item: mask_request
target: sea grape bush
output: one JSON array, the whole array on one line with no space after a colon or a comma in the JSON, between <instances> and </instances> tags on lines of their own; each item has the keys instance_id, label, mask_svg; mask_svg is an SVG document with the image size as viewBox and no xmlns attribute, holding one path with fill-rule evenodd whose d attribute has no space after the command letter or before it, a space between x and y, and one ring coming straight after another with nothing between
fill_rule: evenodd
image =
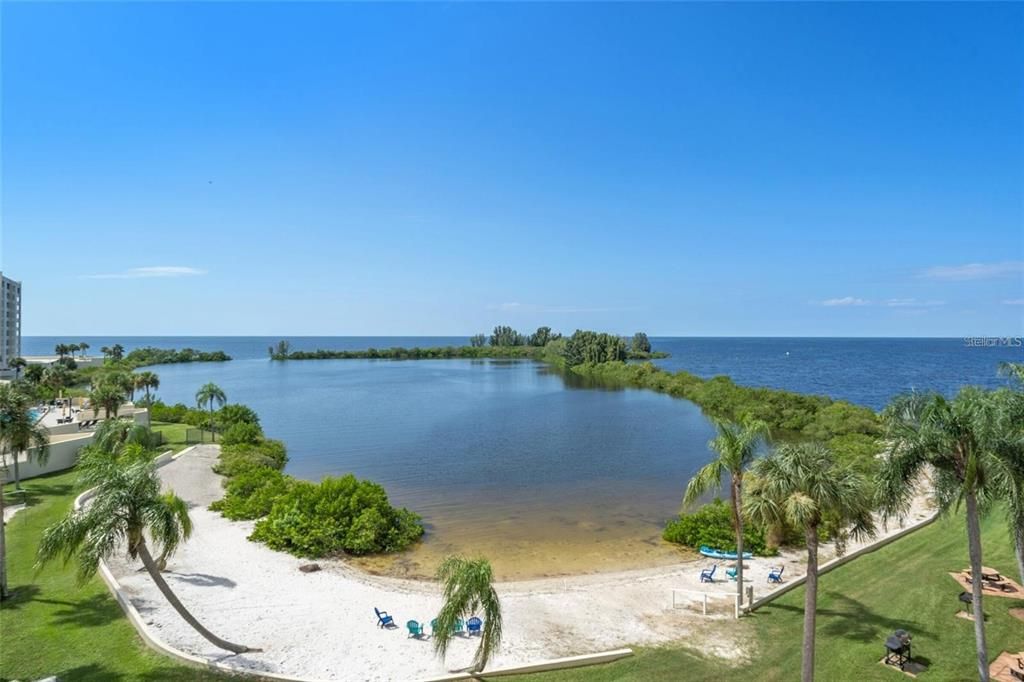
<instances>
[{"instance_id":1,"label":"sea grape bush","mask_svg":"<svg viewBox=\"0 0 1024 682\"><path fill-rule=\"evenodd\" d=\"M350 474L339 478L327 477L317 484L304 481L294 481L282 495L276 499L268 515L257 523L250 538L265 543L270 547L300 556L313 558L344 553L356 555L399 551L406 548L424 533L419 516L406 509L392 507L382 486L369 481L360 481Z\"/></svg>"},{"instance_id":2,"label":"sea grape bush","mask_svg":"<svg viewBox=\"0 0 1024 682\"><path fill-rule=\"evenodd\" d=\"M308 557L320 557L344 553L358 555L403 550L424 533L419 516L406 509L391 507L383 487L369 481L359 481L352 475L325 479L319 483L303 482L281 472L287 462L286 448L280 441L263 438L258 425L239 421L224 433L219 460L214 470L227 478L224 497L209 507L232 520L259 519L250 538L274 549Z\"/></svg>"},{"instance_id":3,"label":"sea grape bush","mask_svg":"<svg viewBox=\"0 0 1024 682\"><path fill-rule=\"evenodd\" d=\"M275 501L287 492L294 479L275 469L264 466L252 465L240 470L225 482L225 497L211 504L210 509L219 512L227 518L234 520L248 520L261 518L269 513Z\"/></svg>"},{"instance_id":4,"label":"sea grape bush","mask_svg":"<svg viewBox=\"0 0 1024 682\"><path fill-rule=\"evenodd\" d=\"M736 551L735 534L728 505L719 498L714 501L689 514L682 514L677 518L669 521L663 532L663 540L696 549L703 545L727 551ZM763 528L750 524L744 526L744 551L749 551L757 555L764 555L768 553Z\"/></svg>"}]
</instances>

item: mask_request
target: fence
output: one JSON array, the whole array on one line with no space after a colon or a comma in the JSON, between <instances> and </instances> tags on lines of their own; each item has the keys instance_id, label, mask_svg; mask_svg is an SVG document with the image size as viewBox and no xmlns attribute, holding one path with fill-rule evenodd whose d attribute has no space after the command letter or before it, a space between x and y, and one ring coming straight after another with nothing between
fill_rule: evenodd
<instances>
[{"instance_id":1,"label":"fence","mask_svg":"<svg viewBox=\"0 0 1024 682\"><path fill-rule=\"evenodd\" d=\"M722 613L731 613L738 619L742 606L736 593L710 592L678 588L671 589L672 609L684 607L700 606L702 615L708 615L709 609L714 610L719 603ZM745 591L748 604L753 601L753 586L748 586ZM698 598L696 600L688 599L681 602L677 599L677 592Z\"/></svg>"},{"instance_id":2,"label":"fence","mask_svg":"<svg viewBox=\"0 0 1024 682\"><path fill-rule=\"evenodd\" d=\"M216 443L220 441L220 435L218 432L205 429L193 428L187 428L185 434L185 442L188 444L194 444L207 442Z\"/></svg>"}]
</instances>

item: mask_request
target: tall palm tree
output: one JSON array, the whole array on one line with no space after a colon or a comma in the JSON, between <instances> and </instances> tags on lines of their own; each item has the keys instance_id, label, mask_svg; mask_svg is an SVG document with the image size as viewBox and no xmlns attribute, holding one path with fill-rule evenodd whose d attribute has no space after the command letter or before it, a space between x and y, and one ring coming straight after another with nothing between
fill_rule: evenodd
<instances>
[{"instance_id":1,"label":"tall palm tree","mask_svg":"<svg viewBox=\"0 0 1024 682\"><path fill-rule=\"evenodd\" d=\"M226 403L226 395L224 391L214 383L210 382L202 386L196 393L196 398L197 406L201 408L205 405L208 409L210 414L210 426L212 431L213 424L214 404L222 406Z\"/></svg>"},{"instance_id":2,"label":"tall palm tree","mask_svg":"<svg viewBox=\"0 0 1024 682\"><path fill-rule=\"evenodd\" d=\"M172 493L160 494L160 484L153 461L149 456L116 457L107 453L94 453L83 465L81 478L86 485L95 487L92 499L83 509L73 510L43 533L37 556L37 568L59 557L66 563L73 558L77 560L79 581L84 582L96 572L100 561L112 555L124 539L129 560L140 559L151 578L179 615L202 636L216 646L234 653L243 653L253 649L221 639L205 628L184 606L161 575L157 563L150 553L146 538L147 531L161 557L168 557L190 536L192 528L186 503Z\"/></svg>"},{"instance_id":3,"label":"tall palm tree","mask_svg":"<svg viewBox=\"0 0 1024 682\"><path fill-rule=\"evenodd\" d=\"M155 390L159 388L160 382L158 375L151 371L144 371L136 374L136 386L141 389L145 390L145 398L148 405L151 401L150 390Z\"/></svg>"},{"instance_id":4,"label":"tall palm tree","mask_svg":"<svg viewBox=\"0 0 1024 682\"><path fill-rule=\"evenodd\" d=\"M818 553L821 531L826 530L835 540L837 552L842 554L848 537L872 536L875 532L868 481L852 469L837 464L831 452L821 444L802 443L795 445L782 445L773 455L758 460L752 468L753 479L746 496L745 510L752 519L766 525L785 523L804 532L808 559L805 592L803 643L801 679L805 682L813 681L818 573Z\"/></svg>"},{"instance_id":5,"label":"tall palm tree","mask_svg":"<svg viewBox=\"0 0 1024 682\"><path fill-rule=\"evenodd\" d=\"M23 451L29 459L35 458L39 463L47 462L49 437L45 428L38 424L29 410L31 401L30 397L13 384L1 384L0 389L0 452L6 460L6 455L9 451L14 459L15 490L21 490L18 458Z\"/></svg>"},{"instance_id":6,"label":"tall palm tree","mask_svg":"<svg viewBox=\"0 0 1024 682\"><path fill-rule=\"evenodd\" d=\"M993 398L1001 403L998 416L1002 423L998 426L994 442L991 472L994 496L1003 502L1008 526L1013 540L1019 577L1024 584L1024 391L1019 389L1014 391L1003 389L994 392ZM1024 387L1020 382L1018 387Z\"/></svg>"},{"instance_id":7,"label":"tall palm tree","mask_svg":"<svg viewBox=\"0 0 1024 682\"><path fill-rule=\"evenodd\" d=\"M470 670L477 672L482 670L499 647L502 636L502 618L500 601L493 587L493 575L490 563L485 559L469 559L459 556L449 556L442 561L437 571L437 577L444 585L444 603L432 631L435 652L443 659L454 634L456 621L467 619L478 613L483 615L483 627L480 641Z\"/></svg>"},{"instance_id":8,"label":"tall palm tree","mask_svg":"<svg viewBox=\"0 0 1024 682\"><path fill-rule=\"evenodd\" d=\"M68 344L58 343L60 344L56 344L54 349L59 359L63 359L68 352Z\"/></svg>"},{"instance_id":9,"label":"tall palm tree","mask_svg":"<svg viewBox=\"0 0 1024 682\"><path fill-rule=\"evenodd\" d=\"M707 444L718 456L699 470L688 483L683 502L684 506L690 505L710 490L721 490L723 475L729 474L730 479L729 488L732 520L736 541L737 562L736 566L737 598L741 609L743 602L743 526L742 499L744 471L754 462L758 447L768 435L768 426L763 421L748 419L742 425L715 420L718 435Z\"/></svg>"},{"instance_id":10,"label":"tall palm tree","mask_svg":"<svg viewBox=\"0 0 1024 682\"><path fill-rule=\"evenodd\" d=\"M1024 386L1024 363L1002 362L999 366L999 374L1012 379L1020 386Z\"/></svg>"},{"instance_id":11,"label":"tall palm tree","mask_svg":"<svg viewBox=\"0 0 1024 682\"><path fill-rule=\"evenodd\" d=\"M15 357L9 361L8 366L15 371L15 379L19 379L22 370L26 367L28 363L24 358L20 357Z\"/></svg>"},{"instance_id":12,"label":"tall palm tree","mask_svg":"<svg viewBox=\"0 0 1024 682\"><path fill-rule=\"evenodd\" d=\"M63 389L67 387L71 384L73 378L71 372L66 365L54 363L47 367L44 371L42 377L42 383L52 389L57 393L57 398L62 398L63 394Z\"/></svg>"},{"instance_id":13,"label":"tall palm tree","mask_svg":"<svg viewBox=\"0 0 1024 682\"><path fill-rule=\"evenodd\" d=\"M100 351L104 357L105 360L111 358L111 348L108 346L101 346Z\"/></svg>"},{"instance_id":14,"label":"tall palm tree","mask_svg":"<svg viewBox=\"0 0 1024 682\"><path fill-rule=\"evenodd\" d=\"M117 417L120 408L125 402L125 395L121 387L113 383L106 382L102 382L89 393L89 401L94 411L98 414L100 408L104 408L105 418Z\"/></svg>"},{"instance_id":15,"label":"tall palm tree","mask_svg":"<svg viewBox=\"0 0 1024 682\"><path fill-rule=\"evenodd\" d=\"M29 397L15 387L9 384L2 384L0 388L0 458L6 459L6 454L9 450L14 456L15 488L20 488L20 479L17 460L19 452L24 451L30 454L34 449L36 458L45 463L48 453L48 437L46 431L36 423L29 412ZM0 600L6 599L9 594L6 567L6 550L5 525L2 521L4 508L3 485L3 475L4 467L0 467Z\"/></svg>"},{"instance_id":16,"label":"tall palm tree","mask_svg":"<svg viewBox=\"0 0 1024 682\"><path fill-rule=\"evenodd\" d=\"M90 344L89 344L85 342L80 342L78 345L79 350L81 351L83 359L85 356L86 351L90 348Z\"/></svg>"},{"instance_id":17,"label":"tall palm tree","mask_svg":"<svg viewBox=\"0 0 1024 682\"><path fill-rule=\"evenodd\" d=\"M124 355L124 347L119 343L113 345L110 349L110 354L112 359L116 361L120 361Z\"/></svg>"},{"instance_id":18,"label":"tall palm tree","mask_svg":"<svg viewBox=\"0 0 1024 682\"><path fill-rule=\"evenodd\" d=\"M977 388L965 387L950 401L939 395L915 393L897 396L883 412L889 448L878 477L879 500L887 516L904 515L914 494L914 486L923 470L929 469L934 472L935 497L942 512L957 508L962 500L965 506L968 546L971 568L974 621L979 679L989 680L988 660L983 615L981 574L982 554L979 514L979 501L992 494L996 486L991 476L998 466L997 453L1003 448L1005 416L993 394Z\"/></svg>"},{"instance_id":19,"label":"tall palm tree","mask_svg":"<svg viewBox=\"0 0 1024 682\"><path fill-rule=\"evenodd\" d=\"M80 350L79 344L68 344L67 349L73 360L76 352Z\"/></svg>"}]
</instances>

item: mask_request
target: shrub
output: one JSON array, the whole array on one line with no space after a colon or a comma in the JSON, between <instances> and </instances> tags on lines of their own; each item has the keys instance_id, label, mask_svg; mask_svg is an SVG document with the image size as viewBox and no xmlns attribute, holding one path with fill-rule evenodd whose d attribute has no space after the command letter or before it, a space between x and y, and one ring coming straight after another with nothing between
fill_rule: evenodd
<instances>
[{"instance_id":1,"label":"shrub","mask_svg":"<svg viewBox=\"0 0 1024 682\"><path fill-rule=\"evenodd\" d=\"M223 433L220 441L222 446L230 446L240 444L257 444L264 439L262 430L258 424L239 422L227 427Z\"/></svg>"},{"instance_id":2,"label":"shrub","mask_svg":"<svg viewBox=\"0 0 1024 682\"><path fill-rule=\"evenodd\" d=\"M222 446L218 464L214 466L214 471L230 478L255 467L261 467L281 471L287 462L287 455L284 445L281 441L265 439L257 443L240 443Z\"/></svg>"},{"instance_id":3,"label":"shrub","mask_svg":"<svg viewBox=\"0 0 1024 682\"><path fill-rule=\"evenodd\" d=\"M265 543L271 548L306 557L321 557L332 554L345 553L358 555L403 550L421 536L423 529L418 516L407 510L392 507L383 488L379 484L358 480L351 474L339 478L327 477L318 484L297 480L274 503L268 515L258 522L250 538Z\"/></svg>"},{"instance_id":4,"label":"shrub","mask_svg":"<svg viewBox=\"0 0 1024 682\"><path fill-rule=\"evenodd\" d=\"M703 545L728 551L736 551L735 534L732 524L730 507L719 498L690 514L683 514L669 522L663 532L663 539L670 542L687 546L696 549ZM766 554L766 545L763 529L752 524L744 524L744 550L759 554Z\"/></svg>"},{"instance_id":5,"label":"shrub","mask_svg":"<svg viewBox=\"0 0 1024 682\"><path fill-rule=\"evenodd\" d=\"M259 425L260 421L256 412L251 408L242 404L228 404L219 409L216 416L217 423L224 431L236 424L248 424Z\"/></svg>"},{"instance_id":6,"label":"shrub","mask_svg":"<svg viewBox=\"0 0 1024 682\"><path fill-rule=\"evenodd\" d=\"M228 479L225 485L225 497L211 504L209 509L221 512L224 517L234 520L243 520L256 519L267 515L277 499L286 493L294 480L275 469L262 466L253 466Z\"/></svg>"}]
</instances>

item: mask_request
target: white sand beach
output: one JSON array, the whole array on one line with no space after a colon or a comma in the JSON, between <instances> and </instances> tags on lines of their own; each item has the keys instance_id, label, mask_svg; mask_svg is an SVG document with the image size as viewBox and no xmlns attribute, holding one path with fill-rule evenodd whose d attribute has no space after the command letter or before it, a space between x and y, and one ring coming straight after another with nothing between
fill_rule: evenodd
<instances>
[{"instance_id":1,"label":"white sand beach","mask_svg":"<svg viewBox=\"0 0 1024 682\"><path fill-rule=\"evenodd\" d=\"M217 446L196 446L159 470L165 485L190 503L195 532L171 560L165 577L184 603L208 628L223 637L264 651L229 657L196 634L171 608L139 565L130 565L120 556L109 565L141 614L165 642L181 650L237 667L319 679L346 680L412 680L434 677L470 664L477 640L457 637L445 663L435 657L431 643L408 638L403 624L411 619L429 623L441 606L440 589L437 583L371 576L339 560L318 560L323 570L306 574L297 569L305 561L246 540L254 523L228 521L206 507L221 496L221 479L209 469L217 458ZM755 656L745 623L733 621L730 594L736 591L720 564L714 585L699 584L699 570L715 562L705 559L668 568L502 583L497 585L504 612L504 634L501 650L489 667L503 667L633 645L647 645L683 639L708 654L737 659ZM789 551L775 558L756 558L746 562L746 576L758 597L768 593L767 574L770 566L785 565L786 583L803 574L802 551ZM373 607L388 611L399 625L398 629L378 629ZM700 590L720 594L709 616L700 615ZM924 519L932 513L922 497L916 504L905 524ZM695 591L676 594L677 608L673 608L672 589ZM892 523L883 534L893 534L901 528ZM833 555L832 548L825 548L822 561Z\"/></svg>"}]
</instances>

